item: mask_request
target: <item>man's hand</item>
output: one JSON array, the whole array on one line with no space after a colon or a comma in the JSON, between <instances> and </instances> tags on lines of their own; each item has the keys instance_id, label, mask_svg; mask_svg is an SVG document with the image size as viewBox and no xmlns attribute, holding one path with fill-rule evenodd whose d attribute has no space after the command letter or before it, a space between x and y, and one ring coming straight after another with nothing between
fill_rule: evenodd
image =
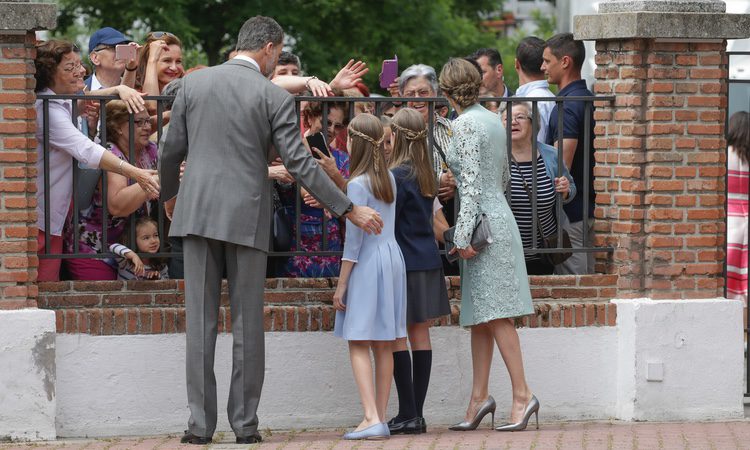
<instances>
[{"instance_id":1,"label":"man's hand","mask_svg":"<svg viewBox=\"0 0 750 450\"><path fill-rule=\"evenodd\" d=\"M293 183L294 179L291 175L283 165L273 165L268 167L268 178L284 183Z\"/></svg>"},{"instance_id":2,"label":"man's hand","mask_svg":"<svg viewBox=\"0 0 750 450\"><path fill-rule=\"evenodd\" d=\"M380 234L384 225L383 221L379 214L373 208L355 205L350 213L346 214L345 218L364 231L369 234Z\"/></svg>"},{"instance_id":3,"label":"man's hand","mask_svg":"<svg viewBox=\"0 0 750 450\"><path fill-rule=\"evenodd\" d=\"M348 89L354 87L357 83L362 81L362 77L368 73L369 69L364 62L360 61L355 62L352 58L348 63L341 69L330 83L330 87L340 90Z\"/></svg>"}]
</instances>

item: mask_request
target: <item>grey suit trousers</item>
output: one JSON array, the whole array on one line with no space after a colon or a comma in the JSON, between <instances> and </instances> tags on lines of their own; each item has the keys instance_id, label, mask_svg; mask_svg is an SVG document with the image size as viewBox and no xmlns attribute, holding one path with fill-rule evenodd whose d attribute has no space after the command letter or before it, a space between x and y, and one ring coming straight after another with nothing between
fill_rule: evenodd
<instances>
[{"instance_id":1,"label":"grey suit trousers","mask_svg":"<svg viewBox=\"0 0 750 450\"><path fill-rule=\"evenodd\" d=\"M193 235L184 238L185 290L187 344L186 366L187 394L190 411L189 431L195 435L208 437L213 435L217 421L217 400L214 364L223 268L227 271L233 341L232 354L233 364L227 411L230 424L237 437L247 437L256 433L258 425L257 410L264 378L265 361L263 317L263 298L267 253L253 248Z\"/></svg>"}]
</instances>

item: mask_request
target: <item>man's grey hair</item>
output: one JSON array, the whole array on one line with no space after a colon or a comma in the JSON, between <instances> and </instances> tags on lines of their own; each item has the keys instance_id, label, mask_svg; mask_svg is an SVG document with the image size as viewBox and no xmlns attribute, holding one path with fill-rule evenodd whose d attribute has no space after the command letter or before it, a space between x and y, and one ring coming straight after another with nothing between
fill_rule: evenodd
<instances>
[{"instance_id":1,"label":"man's grey hair","mask_svg":"<svg viewBox=\"0 0 750 450\"><path fill-rule=\"evenodd\" d=\"M409 67L402 72L399 78L399 91L400 95L404 95L404 89L407 83L412 79L418 77L423 77L428 81L436 96L439 92L438 80L436 72L433 67L423 64L417 64Z\"/></svg>"},{"instance_id":2,"label":"man's grey hair","mask_svg":"<svg viewBox=\"0 0 750 450\"><path fill-rule=\"evenodd\" d=\"M237 41L236 51L257 51L261 49L269 43L280 45L283 41L284 32L280 25L272 18L263 16L256 16L247 20L240 29Z\"/></svg>"}]
</instances>

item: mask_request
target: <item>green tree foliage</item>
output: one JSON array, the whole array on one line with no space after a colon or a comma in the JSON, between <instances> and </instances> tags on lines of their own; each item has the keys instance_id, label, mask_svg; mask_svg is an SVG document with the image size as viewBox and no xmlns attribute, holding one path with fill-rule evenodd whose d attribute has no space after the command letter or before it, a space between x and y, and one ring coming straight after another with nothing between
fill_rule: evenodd
<instances>
[{"instance_id":1,"label":"green tree foliage","mask_svg":"<svg viewBox=\"0 0 750 450\"><path fill-rule=\"evenodd\" d=\"M545 16L537 9L532 12L532 17L536 28L533 33L528 33L523 30L518 30L509 37L498 40L497 47L502 56L504 72L504 83L514 91L518 88L518 75L514 68L515 56L516 49L521 40L528 36L533 35L546 40L556 33L556 18L553 16Z\"/></svg>"},{"instance_id":2,"label":"green tree foliage","mask_svg":"<svg viewBox=\"0 0 750 450\"><path fill-rule=\"evenodd\" d=\"M398 54L400 70L414 63L430 64L438 70L449 57L467 55L477 48L494 45L497 41L493 34L482 29L480 18L492 11L502 10L502 0L306 0L172 0L167 3L150 0L109 0L103 4L101 0L60 0L59 34L67 35L83 21L88 29L93 30L102 26L113 26L137 38L143 36L146 30L170 31L181 38L188 52L188 63L202 59L196 52L206 54L208 64L220 64L224 52L231 47L244 20L258 14L274 17L289 35L287 45L300 57L307 72L316 74L322 78L329 78L350 58L360 58L372 67L365 81L371 87L377 86L377 77L381 60Z\"/></svg>"}]
</instances>

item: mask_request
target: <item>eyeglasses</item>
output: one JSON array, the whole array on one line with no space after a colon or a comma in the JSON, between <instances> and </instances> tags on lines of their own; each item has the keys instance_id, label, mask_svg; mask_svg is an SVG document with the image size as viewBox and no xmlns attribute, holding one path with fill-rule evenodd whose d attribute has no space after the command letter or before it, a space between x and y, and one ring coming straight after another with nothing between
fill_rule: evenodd
<instances>
[{"instance_id":1,"label":"eyeglasses","mask_svg":"<svg viewBox=\"0 0 750 450\"><path fill-rule=\"evenodd\" d=\"M430 91L426 89L422 89L424 90L414 91L408 91L404 92L404 97L429 97L433 96L431 92L432 91Z\"/></svg>"},{"instance_id":2,"label":"eyeglasses","mask_svg":"<svg viewBox=\"0 0 750 450\"><path fill-rule=\"evenodd\" d=\"M146 118L142 119L134 120L134 122L135 126L140 127L150 126L151 125L151 121L149 118Z\"/></svg>"},{"instance_id":3,"label":"eyeglasses","mask_svg":"<svg viewBox=\"0 0 750 450\"><path fill-rule=\"evenodd\" d=\"M531 116L523 114L516 114L511 117L513 123L514 122L520 122L526 120L531 120ZM507 121L507 116L503 119Z\"/></svg>"},{"instance_id":4,"label":"eyeglasses","mask_svg":"<svg viewBox=\"0 0 750 450\"><path fill-rule=\"evenodd\" d=\"M173 34L169 32L163 31L157 31L149 33L147 39L155 38L153 39L159 39L165 36L173 37L175 38L177 37Z\"/></svg>"},{"instance_id":5,"label":"eyeglasses","mask_svg":"<svg viewBox=\"0 0 750 450\"><path fill-rule=\"evenodd\" d=\"M74 64L69 64L63 67L62 68L64 72L68 73L72 73L81 70L83 66L82 63L79 62Z\"/></svg>"},{"instance_id":6,"label":"eyeglasses","mask_svg":"<svg viewBox=\"0 0 750 450\"><path fill-rule=\"evenodd\" d=\"M105 50L115 50L115 47L113 46L101 46L96 48L92 51L97 52L99 52Z\"/></svg>"}]
</instances>

